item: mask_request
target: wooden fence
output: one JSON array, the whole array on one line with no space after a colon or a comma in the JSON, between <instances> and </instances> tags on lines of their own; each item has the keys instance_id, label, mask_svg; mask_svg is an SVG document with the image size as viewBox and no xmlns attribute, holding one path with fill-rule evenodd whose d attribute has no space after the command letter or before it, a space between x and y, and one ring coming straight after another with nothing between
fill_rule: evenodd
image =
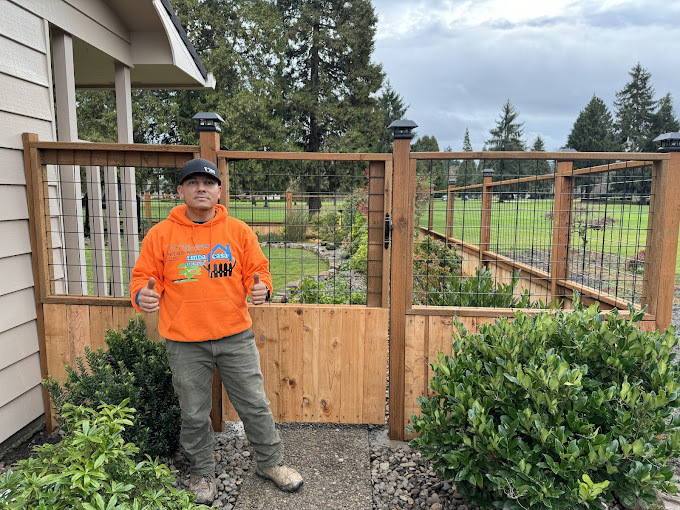
<instances>
[{"instance_id":1,"label":"wooden fence","mask_svg":"<svg viewBox=\"0 0 680 510\"><path fill-rule=\"evenodd\" d=\"M160 146L105 144L52 143L38 141L35 135L24 135L26 175L28 195L42 375L64 379L66 363L73 364L85 345L101 347L106 328L121 329L135 313L122 289L125 276L115 276L112 288L120 289L103 297L88 296L82 287L68 285L72 274L67 267L84 261L75 229L70 239L62 234L70 228L54 219L54 211L64 206L59 186L49 186L49 177L63 167L74 166L113 168L106 198L95 195L102 185L94 183L90 199L107 204L106 210L91 208L91 243L105 243L103 221L106 214L113 238L127 241L116 250L120 275L131 269L138 243L136 210L128 209L122 227L117 217L116 166L127 169L120 175L129 196L134 187L133 166L159 166L176 169L193 157L202 157L217 163L223 185L220 202L229 207L229 167L238 160L325 161L362 161L368 163L368 301L366 306L271 305L250 307L267 391L277 420L358 423L384 423L385 392L389 329L389 431L393 439L404 439L411 412L418 412L416 397L426 394L430 373L428 365L439 351L450 353L454 316L474 332L480 324L514 313L508 309L492 309L414 306L412 301L416 162L449 159L535 159L560 161L555 179L555 214L550 271L540 271L491 250L488 240L491 189L502 184L486 180L479 186L486 194L479 245L464 243L446 232L436 235L467 253L472 265L488 264L501 279L521 268L547 296L555 296L570 288L589 296L588 289L568 280L569 243L560 237L570 231L571 185L579 170L570 171L570 161L592 159L651 161L653 168L644 280L643 304L647 306L643 328L665 328L670 321L680 209L680 154L578 153L410 153L410 139L395 139L393 154L338 154L220 151L218 134L202 131L200 146ZM213 388L213 426L217 429L236 417L216 377ZM626 303L601 293L596 298L606 307L623 308ZM146 315L148 335L159 341L156 314ZM52 425L49 397L45 394L47 424ZM385 244L386 213L390 215L392 227ZM110 284L112 276L102 272L101 279ZM453 196L447 207L455 214ZM63 187L74 183L62 180ZM68 178L76 180L74 170Z\"/></svg>"}]
</instances>

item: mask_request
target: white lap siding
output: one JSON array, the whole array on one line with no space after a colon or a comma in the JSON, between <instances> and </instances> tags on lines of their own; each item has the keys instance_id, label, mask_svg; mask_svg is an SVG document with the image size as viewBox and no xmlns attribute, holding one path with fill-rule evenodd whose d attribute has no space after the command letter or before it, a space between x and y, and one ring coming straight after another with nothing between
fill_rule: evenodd
<instances>
[{"instance_id":1,"label":"white lap siding","mask_svg":"<svg viewBox=\"0 0 680 510\"><path fill-rule=\"evenodd\" d=\"M54 136L48 27L46 21L11 1L0 0L0 118L0 444L4 441L41 416L44 412L35 306L23 154L22 132L37 133L41 140L52 141Z\"/></svg>"}]
</instances>

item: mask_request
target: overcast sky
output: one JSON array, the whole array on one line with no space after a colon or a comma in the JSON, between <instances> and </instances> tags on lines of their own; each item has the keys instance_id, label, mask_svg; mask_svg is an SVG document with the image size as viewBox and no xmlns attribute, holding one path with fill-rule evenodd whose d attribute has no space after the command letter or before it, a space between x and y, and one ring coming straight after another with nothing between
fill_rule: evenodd
<instances>
[{"instance_id":1,"label":"overcast sky","mask_svg":"<svg viewBox=\"0 0 680 510\"><path fill-rule=\"evenodd\" d=\"M650 72L657 99L669 92L673 95L676 117L680 109L680 0L373 0L378 19L374 61L381 63L392 86L409 106L406 117L418 123L418 135L435 135L441 151L449 146L455 151L461 150L465 129L469 128L473 150L481 150L507 99L520 111L519 120L524 123L524 139L530 146L540 133L549 151L563 146L579 113L595 94L604 100L612 113L615 95L630 79L628 73L638 62Z\"/></svg>"}]
</instances>

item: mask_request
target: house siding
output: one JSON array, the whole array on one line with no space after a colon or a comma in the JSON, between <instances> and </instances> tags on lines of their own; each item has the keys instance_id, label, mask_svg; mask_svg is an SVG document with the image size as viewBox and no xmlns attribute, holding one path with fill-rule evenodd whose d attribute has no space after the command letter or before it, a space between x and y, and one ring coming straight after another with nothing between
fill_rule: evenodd
<instances>
[{"instance_id":1,"label":"house siding","mask_svg":"<svg viewBox=\"0 0 680 510\"><path fill-rule=\"evenodd\" d=\"M36 132L42 140L54 140L54 115L52 103L48 26L42 18L7 0L0 0L0 56L0 175L0 291L0 444L44 413L34 292L23 155L22 132Z\"/></svg>"}]
</instances>

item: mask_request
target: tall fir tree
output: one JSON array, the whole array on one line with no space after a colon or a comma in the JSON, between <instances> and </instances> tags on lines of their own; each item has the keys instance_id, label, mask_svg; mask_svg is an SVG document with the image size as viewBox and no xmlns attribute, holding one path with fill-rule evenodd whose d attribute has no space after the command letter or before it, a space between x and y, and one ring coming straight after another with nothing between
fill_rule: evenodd
<instances>
[{"instance_id":1,"label":"tall fir tree","mask_svg":"<svg viewBox=\"0 0 680 510\"><path fill-rule=\"evenodd\" d=\"M448 170L449 166L444 160L422 160L417 162L417 176L426 177L427 185L434 185L436 190L446 189L448 176ZM434 136L425 135L420 137L411 145L411 152L439 152L439 147L438 142Z\"/></svg>"},{"instance_id":2,"label":"tall fir tree","mask_svg":"<svg viewBox=\"0 0 680 510\"><path fill-rule=\"evenodd\" d=\"M550 180L538 180L527 183L527 191L531 196L533 198L544 198L549 195L553 187L553 182ZM554 172L549 161L541 159L537 159L531 162L531 168L528 169L528 173L535 176L546 175ZM537 135L530 149L531 151L538 152L545 152L546 150L545 142L541 136Z\"/></svg>"},{"instance_id":3,"label":"tall fir tree","mask_svg":"<svg viewBox=\"0 0 680 510\"><path fill-rule=\"evenodd\" d=\"M392 152L393 144L393 133L389 126L393 121L403 119L408 108L403 99L392 87L388 79L378 100L378 111L377 113L382 120L382 130L378 138L376 152L383 153L388 153Z\"/></svg>"},{"instance_id":4,"label":"tall fir tree","mask_svg":"<svg viewBox=\"0 0 680 510\"><path fill-rule=\"evenodd\" d=\"M654 90L651 84L651 74L638 63L629 73L631 79L621 90L616 93L616 99L614 103L616 120L615 124L620 143L626 151L635 152L640 152L649 146L649 141L654 138L652 134L652 127L654 120L654 115L657 103L654 98Z\"/></svg>"},{"instance_id":5,"label":"tall fir tree","mask_svg":"<svg viewBox=\"0 0 680 510\"><path fill-rule=\"evenodd\" d=\"M659 100L659 107L653 118L652 127L652 137L669 132L676 132L680 131L680 123L674 112L672 95L668 93ZM652 140L647 150L654 151L658 148Z\"/></svg>"},{"instance_id":6,"label":"tall fir tree","mask_svg":"<svg viewBox=\"0 0 680 510\"><path fill-rule=\"evenodd\" d=\"M282 78L283 101L281 113L301 150L310 152L327 151L361 152L375 150L383 119L376 115L378 103L375 93L381 88L384 76L380 65L371 62L377 18L370 0L278 0L277 5L280 11L286 48ZM315 194L309 198L309 209L311 213L319 212L321 205L320 193L348 185L339 180L331 165L317 165L313 168L303 165L305 191ZM363 171L362 165L357 165L356 173Z\"/></svg>"},{"instance_id":7,"label":"tall fir tree","mask_svg":"<svg viewBox=\"0 0 680 510\"><path fill-rule=\"evenodd\" d=\"M622 147L617 138L611 113L603 100L594 95L590 101L578 116L567 139L566 147L582 152L615 152L620 151ZM589 197L595 184L602 180L602 175L596 176L581 176L577 178L576 185L583 198ZM574 170L592 165L591 161L577 161L573 163Z\"/></svg>"},{"instance_id":8,"label":"tall fir tree","mask_svg":"<svg viewBox=\"0 0 680 510\"><path fill-rule=\"evenodd\" d=\"M582 152L601 152L618 151L622 147L617 143L612 116L605 103L598 96L593 96L591 100L581 112L577 118L567 139L566 147Z\"/></svg>"},{"instance_id":9,"label":"tall fir tree","mask_svg":"<svg viewBox=\"0 0 680 510\"><path fill-rule=\"evenodd\" d=\"M526 145L522 138L523 134L523 123L517 121L519 113L508 100L504 105L495 127L490 130L491 138L485 142L488 151L526 151ZM495 180L500 180L516 178L528 175L528 165L518 160L501 159L483 162L485 168L493 168L495 172ZM522 192L527 189L527 185L519 185L511 189L499 190L500 201L508 198L517 192Z\"/></svg>"},{"instance_id":10,"label":"tall fir tree","mask_svg":"<svg viewBox=\"0 0 680 510\"><path fill-rule=\"evenodd\" d=\"M471 159L466 159L461 161L458 167L456 177L456 186L464 186L481 183L481 170L478 169L478 165L476 161ZM473 147L470 140L469 129L466 127L462 148L462 152L473 152Z\"/></svg>"}]
</instances>

